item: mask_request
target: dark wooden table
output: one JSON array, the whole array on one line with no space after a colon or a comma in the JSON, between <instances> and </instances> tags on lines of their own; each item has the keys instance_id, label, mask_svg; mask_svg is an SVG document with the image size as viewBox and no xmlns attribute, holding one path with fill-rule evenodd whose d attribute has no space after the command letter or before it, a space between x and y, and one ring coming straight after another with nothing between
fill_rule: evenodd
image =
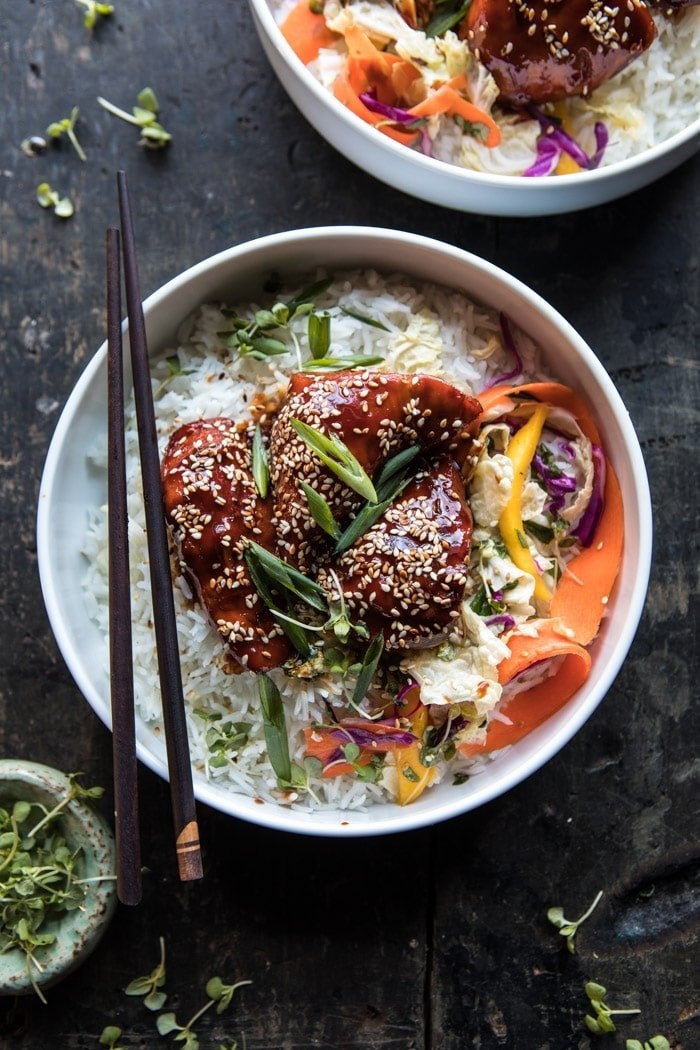
<instances>
[{"instance_id":1,"label":"dark wooden table","mask_svg":"<svg viewBox=\"0 0 700 1050\"><path fill-rule=\"evenodd\" d=\"M699 1047L698 931L697 712L697 487L699 158L626 200L579 214L536 221L495 219L454 213L409 198L375 181L332 152L289 103L263 57L244 3L116 1L117 13L90 38L82 29L80 9L70 2L25 1L2 6L0 39L4 113L0 163L1 397L0 481L2 653L0 677L1 754L46 762L108 786L103 808L110 813L110 735L80 696L55 646L42 603L35 554L35 503L44 458L61 406L104 333L103 230L115 217L114 171L127 166L138 227L144 293L194 262L236 242L286 228L351 222L408 229L468 248L517 275L550 300L595 348L619 388L639 433L651 481L655 516L655 558L647 608L629 659L600 709L563 753L505 798L444 825L398 837L342 842L292 837L252 827L201 808L207 878L197 885L179 885L172 851L167 787L145 769L140 773L144 822L145 900L136 910L122 907L92 959L51 993L46 1008L33 998L0 1002L0 1045L26 1050L95 1047L104 1024L119 1024L126 1048L163 1046L148 1012L121 991L130 979L155 966L159 935L167 940L170 1001L182 1020L203 1003L207 978L252 979L227 1014L206 1016L199 1027L202 1048L217 1049L227 1036L252 1050L312 1047L559 1050L586 1047L584 980L602 981L614 1006L641 1006L641 1019L625 1020L600 1046L624 1046L624 1037L667 1033L674 1047ZM156 89L174 144L163 154L146 153L136 146L137 131L98 108L98 93L128 108L146 83ZM66 115L80 106L80 138L89 159L82 165L66 142L33 159L19 153L20 141ZM575 918L600 888L606 896L570 956L544 914L555 903ZM77 214L65 223L38 208L33 193L42 180L74 198Z\"/></svg>"}]
</instances>

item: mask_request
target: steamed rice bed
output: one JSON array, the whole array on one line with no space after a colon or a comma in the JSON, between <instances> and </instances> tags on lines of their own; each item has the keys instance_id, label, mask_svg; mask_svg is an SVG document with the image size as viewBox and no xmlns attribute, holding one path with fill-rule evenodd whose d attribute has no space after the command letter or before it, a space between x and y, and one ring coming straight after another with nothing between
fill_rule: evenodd
<instances>
[{"instance_id":1,"label":"steamed rice bed","mask_svg":"<svg viewBox=\"0 0 700 1050\"><path fill-rule=\"evenodd\" d=\"M428 284L412 284L401 276L384 277L371 271L342 274L314 302L315 309L332 311L330 355L378 354L385 359L385 371L432 373L464 389L477 392L513 366L512 358L502 347L498 314L469 301L463 294ZM308 792L281 792L267 758L256 678L248 672L233 673L234 664L182 576L175 577L175 596L184 690L192 760L196 771L232 791L301 807L360 808L392 798L381 782L363 782L346 775L330 780L311 777ZM174 430L185 422L220 416L244 419L253 400L278 404L298 363L294 353L259 361L233 354L221 334L231 329L223 306L206 305L181 327L178 344L153 364L153 386L161 454ZM162 727L136 426L132 402L127 408L126 429L135 688L138 715L159 735ZM309 681L289 678L280 668L270 673L283 695L292 761L302 764L304 753L304 727L329 720L326 703L351 696L354 680L325 673ZM85 581L86 603L105 636L105 673L108 665L108 557L106 507L93 512L83 551L90 565ZM524 332L514 332L523 365L522 382L542 378L537 349ZM466 760L458 756L436 768L435 783L458 772L476 773L487 759ZM256 310L291 298L308 280L252 303L236 306L236 313L248 317ZM233 723L245 723L249 737L244 747L231 749L221 743ZM347 315L341 308L381 322L388 332ZM295 329L307 359L305 317ZM104 447L91 451L91 457L100 468L105 466ZM488 717L503 718L495 707Z\"/></svg>"}]
</instances>

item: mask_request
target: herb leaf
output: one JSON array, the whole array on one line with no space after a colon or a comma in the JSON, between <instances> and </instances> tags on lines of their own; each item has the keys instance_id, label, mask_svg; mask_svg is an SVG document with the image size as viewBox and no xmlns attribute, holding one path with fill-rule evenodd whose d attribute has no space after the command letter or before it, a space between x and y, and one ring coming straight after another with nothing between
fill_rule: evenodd
<instances>
[{"instance_id":1,"label":"herb leaf","mask_svg":"<svg viewBox=\"0 0 700 1050\"><path fill-rule=\"evenodd\" d=\"M278 780L291 781L291 765L283 704L279 690L273 681L264 672L257 675L258 688L264 725L264 732L269 760Z\"/></svg>"},{"instance_id":2,"label":"herb leaf","mask_svg":"<svg viewBox=\"0 0 700 1050\"><path fill-rule=\"evenodd\" d=\"M258 424L255 429L252 446L252 472L256 487L261 498L265 499L268 495L270 478L267 453L263 441L260 425Z\"/></svg>"},{"instance_id":3,"label":"herb leaf","mask_svg":"<svg viewBox=\"0 0 700 1050\"><path fill-rule=\"evenodd\" d=\"M307 362L303 370L306 371L337 371L369 366L382 363L384 359L383 357L374 355L359 355L347 357L326 357L320 358Z\"/></svg>"},{"instance_id":4,"label":"herb leaf","mask_svg":"<svg viewBox=\"0 0 700 1050\"><path fill-rule=\"evenodd\" d=\"M328 351L330 344L330 337L331 321L330 314L326 311L319 313L313 312L309 314L308 321L308 336L309 346L311 354L314 359L324 358Z\"/></svg>"},{"instance_id":5,"label":"herb leaf","mask_svg":"<svg viewBox=\"0 0 700 1050\"><path fill-rule=\"evenodd\" d=\"M328 535L337 540L341 534L338 524L328 503L324 497L304 481L299 482L306 498L310 513L316 522Z\"/></svg>"},{"instance_id":6,"label":"herb leaf","mask_svg":"<svg viewBox=\"0 0 700 1050\"><path fill-rule=\"evenodd\" d=\"M366 499L374 503L378 502L376 491L371 480L360 463L344 443L334 434L327 436L315 428L296 418L291 418L290 422L294 430L325 466L350 488Z\"/></svg>"},{"instance_id":7,"label":"herb leaf","mask_svg":"<svg viewBox=\"0 0 700 1050\"><path fill-rule=\"evenodd\" d=\"M390 329L381 322L377 320L345 307L341 306L340 309L342 313L352 318L375 328L388 332Z\"/></svg>"},{"instance_id":8,"label":"herb leaf","mask_svg":"<svg viewBox=\"0 0 700 1050\"><path fill-rule=\"evenodd\" d=\"M380 631L371 641L366 651L353 693L351 705L357 709L364 698L371 684L384 648L384 634Z\"/></svg>"}]
</instances>

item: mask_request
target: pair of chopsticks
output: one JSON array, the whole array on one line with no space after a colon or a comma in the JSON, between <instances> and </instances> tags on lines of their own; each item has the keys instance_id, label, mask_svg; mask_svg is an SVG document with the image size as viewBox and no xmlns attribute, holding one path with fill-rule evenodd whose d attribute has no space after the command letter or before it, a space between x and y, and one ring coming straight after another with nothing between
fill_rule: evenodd
<instances>
[{"instance_id":1,"label":"pair of chopsticks","mask_svg":"<svg viewBox=\"0 0 700 1050\"><path fill-rule=\"evenodd\" d=\"M201 878L203 873L188 744L160 466L148 354L133 227L125 172L119 171L117 179L130 348L146 518L153 611L179 876L183 882ZM120 280L120 233L115 227L107 230L108 400L108 459L110 639L110 665L117 862L117 893L123 903L136 905L142 897L134 707L127 503L124 432L124 404Z\"/></svg>"}]
</instances>

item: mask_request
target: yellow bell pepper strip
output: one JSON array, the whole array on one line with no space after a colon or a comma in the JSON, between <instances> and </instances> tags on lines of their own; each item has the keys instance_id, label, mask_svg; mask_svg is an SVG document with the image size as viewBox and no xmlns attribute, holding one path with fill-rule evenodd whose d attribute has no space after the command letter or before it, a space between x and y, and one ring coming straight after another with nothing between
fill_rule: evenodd
<instances>
[{"instance_id":1,"label":"yellow bell pepper strip","mask_svg":"<svg viewBox=\"0 0 700 1050\"><path fill-rule=\"evenodd\" d=\"M554 175L563 175L576 173L582 170L580 166L566 151L562 150L556 167L554 171ZM555 104L553 108L554 115L560 120L562 129L572 138L574 138L574 133L569 120L567 107L563 101Z\"/></svg>"},{"instance_id":2,"label":"yellow bell pepper strip","mask_svg":"<svg viewBox=\"0 0 700 1050\"><path fill-rule=\"evenodd\" d=\"M314 60L322 48L331 48L338 38L337 34L328 29L323 14L312 11L309 5L309 0L299 0L280 27L282 34L297 55L305 65Z\"/></svg>"},{"instance_id":3,"label":"yellow bell pepper strip","mask_svg":"<svg viewBox=\"0 0 700 1050\"><path fill-rule=\"evenodd\" d=\"M538 404L529 419L513 437L509 443L505 454L512 463L514 474L510 499L499 519L499 528L509 556L518 568L534 577L535 581L534 595L540 601L549 602L551 594L538 569L527 544L522 518L522 494L527 472L536 450L550 407L545 404Z\"/></svg>"},{"instance_id":4,"label":"yellow bell pepper strip","mask_svg":"<svg viewBox=\"0 0 700 1050\"><path fill-rule=\"evenodd\" d=\"M588 645L596 636L621 564L624 536L624 510L619 483L610 462L606 456L606 475L602 514L590 545L570 561L552 596L549 611L551 615L559 618L573 634L574 639L581 645ZM567 410L573 415L582 431L593 444L601 446L599 432L587 405L574 391L562 384L551 382L540 382L522 385L494 387L477 395L483 410L477 421L477 428L500 417L517 407L514 399L521 393Z\"/></svg>"},{"instance_id":5,"label":"yellow bell pepper strip","mask_svg":"<svg viewBox=\"0 0 700 1050\"><path fill-rule=\"evenodd\" d=\"M416 800L435 778L435 768L424 766L420 759L420 752L423 745L423 735L427 726L428 714L426 707L421 705L411 720L411 731L417 738L417 742L409 747L395 751L396 766L398 777L398 791L397 800L400 805L406 805ZM407 777L405 771L410 772Z\"/></svg>"},{"instance_id":6,"label":"yellow bell pepper strip","mask_svg":"<svg viewBox=\"0 0 700 1050\"><path fill-rule=\"evenodd\" d=\"M466 757L498 750L520 740L562 707L587 679L591 665L591 657L587 650L571 638L571 630L558 619L547 618L529 621L527 626L537 628L537 637L514 634L506 639L511 655L502 661L498 668L499 682L504 685L540 661L564 656L563 662L555 674L529 689L517 694L503 706L502 711L511 721L509 725L499 720L489 722L485 741L480 744L465 743L458 745L459 752Z\"/></svg>"}]
</instances>

